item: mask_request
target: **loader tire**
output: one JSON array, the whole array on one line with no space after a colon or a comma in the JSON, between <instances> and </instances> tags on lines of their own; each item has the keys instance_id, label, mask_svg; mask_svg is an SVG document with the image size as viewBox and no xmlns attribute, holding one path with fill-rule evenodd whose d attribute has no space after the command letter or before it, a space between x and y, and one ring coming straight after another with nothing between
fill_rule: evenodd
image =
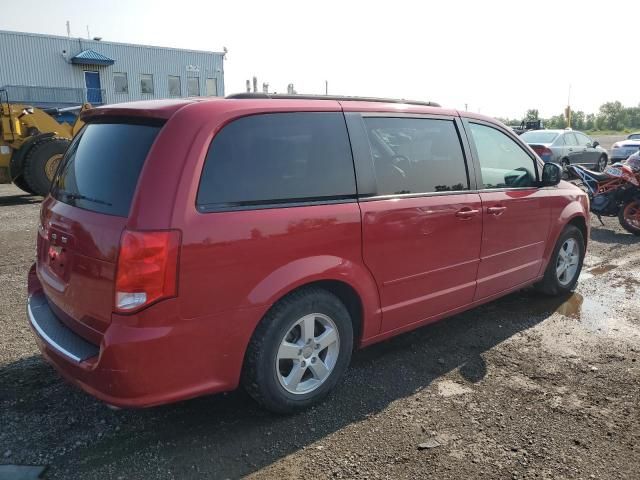
<instances>
[{"instance_id":1,"label":"loader tire","mask_svg":"<svg viewBox=\"0 0 640 480\"><path fill-rule=\"evenodd\" d=\"M47 195L58 165L70 143L68 139L53 137L49 137L37 141L31 146L25 157L24 175L24 179L27 185L35 194L43 196Z\"/></svg>"},{"instance_id":2,"label":"loader tire","mask_svg":"<svg viewBox=\"0 0 640 480\"><path fill-rule=\"evenodd\" d=\"M25 180L23 176L22 175L17 177L13 180L14 185L16 186L23 191L31 195L35 195L35 193L28 185Z\"/></svg>"}]
</instances>

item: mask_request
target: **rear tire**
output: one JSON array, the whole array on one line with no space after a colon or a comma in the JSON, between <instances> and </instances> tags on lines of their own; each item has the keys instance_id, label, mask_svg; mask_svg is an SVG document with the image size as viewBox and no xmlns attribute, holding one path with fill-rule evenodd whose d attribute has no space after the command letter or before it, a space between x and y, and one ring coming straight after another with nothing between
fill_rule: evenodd
<instances>
[{"instance_id":1,"label":"rear tire","mask_svg":"<svg viewBox=\"0 0 640 480\"><path fill-rule=\"evenodd\" d=\"M536 284L536 288L542 292L549 295L561 295L572 291L576 286L583 264L585 252L585 244L583 234L578 228L573 225L567 225L559 237L550 259L542 281Z\"/></svg>"},{"instance_id":2,"label":"rear tire","mask_svg":"<svg viewBox=\"0 0 640 480\"><path fill-rule=\"evenodd\" d=\"M290 294L275 304L263 318L254 332L246 353L242 377L242 383L246 391L262 406L276 413L290 413L307 408L321 401L336 385L348 367L353 347L353 325L348 311L342 302L332 293L318 287L307 287Z\"/></svg>"},{"instance_id":3,"label":"rear tire","mask_svg":"<svg viewBox=\"0 0 640 480\"><path fill-rule=\"evenodd\" d=\"M618 215L621 226L627 231L637 236L640 236L640 200L636 199L625 204L620 210Z\"/></svg>"},{"instance_id":4,"label":"rear tire","mask_svg":"<svg viewBox=\"0 0 640 480\"><path fill-rule=\"evenodd\" d=\"M604 172L606 168L608 161L607 156L603 154L604 155L601 155L596 166L596 171L600 172Z\"/></svg>"},{"instance_id":5,"label":"rear tire","mask_svg":"<svg viewBox=\"0 0 640 480\"><path fill-rule=\"evenodd\" d=\"M26 183L33 192L44 197L48 194L53 177L60 161L70 143L67 139L55 137L48 137L37 141L30 147L25 157L24 175L24 179Z\"/></svg>"}]
</instances>

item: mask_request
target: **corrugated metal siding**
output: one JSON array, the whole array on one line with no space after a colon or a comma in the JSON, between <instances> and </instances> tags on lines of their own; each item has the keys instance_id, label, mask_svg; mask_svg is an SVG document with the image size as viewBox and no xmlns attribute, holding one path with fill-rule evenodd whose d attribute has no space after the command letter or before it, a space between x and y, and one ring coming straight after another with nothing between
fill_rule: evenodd
<instances>
[{"instance_id":1,"label":"corrugated metal siding","mask_svg":"<svg viewBox=\"0 0 640 480\"><path fill-rule=\"evenodd\" d=\"M105 103L111 103L156 98L169 98L168 75L179 76L181 80L181 96L187 96L187 76L195 76L199 78L200 96L206 95L206 78L216 78L218 96L224 96L224 75L222 54L213 52L205 52L125 44L43 35L14 32L0 31L0 85L31 85L47 87L64 87L85 88L84 70L90 70L99 72ZM115 60L113 66L97 66L75 65L68 62L62 52L66 50L66 58L70 60L73 56L86 49L90 49ZM114 93L113 72L126 72L128 79L128 94ZM142 74L153 74L154 94L141 94L140 81ZM188 66L198 67L198 72L187 71Z\"/></svg>"}]
</instances>

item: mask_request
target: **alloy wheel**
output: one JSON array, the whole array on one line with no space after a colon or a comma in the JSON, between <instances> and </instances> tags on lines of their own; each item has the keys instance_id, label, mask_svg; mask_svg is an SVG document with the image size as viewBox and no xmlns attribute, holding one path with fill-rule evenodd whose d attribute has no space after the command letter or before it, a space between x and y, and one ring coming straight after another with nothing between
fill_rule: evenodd
<instances>
[{"instance_id":1,"label":"alloy wheel","mask_svg":"<svg viewBox=\"0 0 640 480\"><path fill-rule=\"evenodd\" d=\"M314 313L305 316L296 321L289 329L282 340L278 349L275 365L276 374L280 384L287 392L298 395L312 392L321 386L329 377L336 364L339 354L340 340L338 330L333 320L325 314Z\"/></svg>"},{"instance_id":2,"label":"alloy wheel","mask_svg":"<svg viewBox=\"0 0 640 480\"><path fill-rule=\"evenodd\" d=\"M562 286L569 285L574 279L577 272L580 258L580 251L577 241L573 238L568 238L562 245L558 253L556 264L556 273L558 281Z\"/></svg>"},{"instance_id":3,"label":"alloy wheel","mask_svg":"<svg viewBox=\"0 0 640 480\"><path fill-rule=\"evenodd\" d=\"M604 171L606 167L607 161L606 157L603 156L599 159L597 167L599 172L604 172Z\"/></svg>"}]
</instances>

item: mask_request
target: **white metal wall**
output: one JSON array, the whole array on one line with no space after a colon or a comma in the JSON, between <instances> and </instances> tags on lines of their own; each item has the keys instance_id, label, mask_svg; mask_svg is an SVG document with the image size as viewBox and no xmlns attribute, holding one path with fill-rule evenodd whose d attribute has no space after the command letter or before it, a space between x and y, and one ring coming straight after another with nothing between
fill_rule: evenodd
<instances>
[{"instance_id":1,"label":"white metal wall","mask_svg":"<svg viewBox=\"0 0 640 480\"><path fill-rule=\"evenodd\" d=\"M127 44L18 32L0 31L0 85L27 85L49 87L62 87L85 88L84 70L98 71L100 75L101 87L104 91L103 103L114 103L155 98L169 98L168 75L181 76L181 96L187 96L187 76L199 77L200 96L206 95L206 79L211 78L216 80L217 92L220 97L224 95L223 53L197 51ZM89 48L116 61L113 66L97 66L75 65L69 62L73 56ZM114 93L113 72L125 72L128 78L128 93ZM153 74L154 94L141 94L140 79L141 74Z\"/></svg>"}]
</instances>

